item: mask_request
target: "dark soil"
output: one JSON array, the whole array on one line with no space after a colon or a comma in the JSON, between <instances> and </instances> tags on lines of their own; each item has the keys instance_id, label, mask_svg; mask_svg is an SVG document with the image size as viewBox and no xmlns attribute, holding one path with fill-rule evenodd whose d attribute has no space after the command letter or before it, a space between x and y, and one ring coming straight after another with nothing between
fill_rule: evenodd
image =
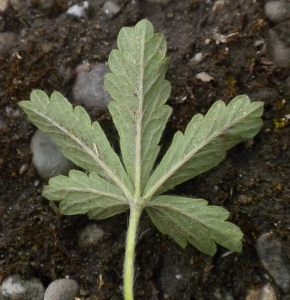
<instances>
[{"instance_id":1,"label":"dark soil","mask_svg":"<svg viewBox=\"0 0 290 300\"><path fill-rule=\"evenodd\" d=\"M208 200L210 204L223 206L231 212L231 220L244 231L243 252L222 257L226 250L220 247L214 258L203 254L190 246L183 250L169 238L158 233L146 215L142 218L140 235L144 232L137 244L135 299L189 299L208 300L221 295L221 299L225 299L228 292L237 300L245 299L248 289L259 287L269 280L263 276L264 272L256 254L256 239L262 233L272 230L287 243L290 244L290 202L289 189L290 127L283 117L290 112L290 97L283 94L282 82L290 75L290 67L276 67L267 53L267 32L271 26L264 16L264 1L240 0L231 2L212 13L213 2L201 0L172 1L166 5L156 4L145 1L119 0L122 10L118 15L110 19L100 10L104 1L94 0L87 19L79 19L65 14L69 4L62 0L49 12L34 8L17 12L10 8L2 15L3 31L13 31L21 37L8 58L0 60L0 114L5 120L8 126L0 131L0 275L3 280L8 274L19 273L24 277L37 276L46 286L53 280L67 276L76 279L83 289L87 290L91 299L122 299L122 273L125 237L128 215L123 214L97 223L107 233L98 245L90 248L80 248L77 244L77 232L89 222L86 216L59 217L41 194L44 185L31 164L30 141L35 128L28 122L24 113L17 114L18 101L28 99L31 91L37 88L50 93L57 89L70 99L75 76L74 71L77 65L85 61L91 63L105 63L111 50L116 46L117 35L122 26L131 26L143 18L148 18L153 24L157 32L163 32L168 42L170 63L167 79L172 83L172 92L169 102L174 111L164 136L165 147L176 130L183 131L193 115L199 112L205 113L216 100L221 99L228 103L235 95L248 94L253 101L265 102L264 126L258 136L251 142L239 145L230 151L226 159L215 169L176 188L172 193L185 196L198 197ZM102 126L111 125L110 116L107 111L91 112L91 116L99 121ZM214 31L225 36L238 32L225 43L217 44L214 40ZM206 72L215 78L210 82L203 82L195 77L198 72ZM204 58L200 63L193 63L191 59L197 53L202 51ZM255 47L254 42L263 39L265 43ZM209 44L205 44L206 39L212 40ZM100 275L103 281L100 286Z\"/></svg>"}]
</instances>

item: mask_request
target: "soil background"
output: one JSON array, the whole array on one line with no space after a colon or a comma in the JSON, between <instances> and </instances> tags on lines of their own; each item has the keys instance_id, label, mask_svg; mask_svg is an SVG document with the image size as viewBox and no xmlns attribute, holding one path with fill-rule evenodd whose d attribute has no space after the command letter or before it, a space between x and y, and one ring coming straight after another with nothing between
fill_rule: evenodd
<instances>
[{"instance_id":1,"label":"soil background","mask_svg":"<svg viewBox=\"0 0 290 300\"><path fill-rule=\"evenodd\" d=\"M96 223L106 234L96 246L81 249L77 243L77 232L90 222L86 216L65 217L57 215L41 194L45 184L37 174L31 162L30 143L35 127L29 123L16 104L22 100L28 99L32 89L41 89L50 94L56 89L69 98L75 78L75 68L82 63L105 63L111 50L115 48L118 33L123 26L132 26L145 17L152 22L156 31L164 34L168 42L168 54L170 62L167 78L172 84L172 92L168 103L174 109L163 138L164 150L168 147L174 133L178 130L183 131L194 114L206 112L215 101L221 99L228 103L235 95L246 94L254 101L265 102L264 127L254 140L237 146L230 151L224 161L216 168L175 188L171 194L207 199L211 205L220 205L231 212L230 220L240 227L244 233L243 252L222 256L227 250L219 246L215 257L204 255L189 245L186 249L180 248L174 241L158 232L145 214L142 218L136 256L136 280L135 287L136 299L194 299L198 300L225 299L230 294L235 300L245 299L248 290L272 281L265 274L256 253L256 239L263 233L272 231L286 243L290 245L289 146L289 125L284 116L290 113L290 97L284 93L283 82L290 74L290 67L278 67L273 64L267 50L268 31L273 25L266 20L264 13L264 1L241 0L231 1L212 12L213 1L184 0L158 4L147 1L117 1L122 10L112 18L108 17L102 10L103 1L91 0L87 18L80 19L66 14L68 7L76 3L59 0L49 11L36 7L15 10L10 6L1 16L2 31L11 31L17 33L19 39L8 57L0 60L0 115L8 126L0 130L0 274L2 280L10 274L19 273L25 278L36 276L47 286L53 280L67 276L77 280L83 289L88 291L88 299L122 299L122 275L125 236L128 218L127 213ZM112 140L116 139L109 113L105 110L91 110L91 118L99 121ZM199 72L206 72L215 79L209 82L203 82L195 77ZM224 43L216 42L216 33L226 36L235 33ZM197 64L192 58L199 52L203 53L203 60Z\"/></svg>"}]
</instances>

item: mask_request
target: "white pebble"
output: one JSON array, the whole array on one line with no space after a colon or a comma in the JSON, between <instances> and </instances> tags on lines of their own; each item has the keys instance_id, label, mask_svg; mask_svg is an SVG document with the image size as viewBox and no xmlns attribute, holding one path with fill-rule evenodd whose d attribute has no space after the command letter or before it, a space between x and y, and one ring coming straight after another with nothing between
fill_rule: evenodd
<instances>
[{"instance_id":1,"label":"white pebble","mask_svg":"<svg viewBox=\"0 0 290 300\"><path fill-rule=\"evenodd\" d=\"M102 9L104 13L110 17L112 17L119 13L121 8L117 4L112 1L106 1L104 4Z\"/></svg>"},{"instance_id":2,"label":"white pebble","mask_svg":"<svg viewBox=\"0 0 290 300\"><path fill-rule=\"evenodd\" d=\"M193 61L199 63L197 62L201 62L203 58L203 54L200 52L198 53L196 53L192 59Z\"/></svg>"},{"instance_id":3,"label":"white pebble","mask_svg":"<svg viewBox=\"0 0 290 300\"><path fill-rule=\"evenodd\" d=\"M213 80L214 80L214 78L208 74L204 72L200 72L202 73L198 73L196 77L198 79L202 80L204 82L209 82Z\"/></svg>"},{"instance_id":4,"label":"white pebble","mask_svg":"<svg viewBox=\"0 0 290 300\"><path fill-rule=\"evenodd\" d=\"M87 17L86 14L85 10L89 7L87 6L89 6L87 1L85 1L82 6L78 5L77 4L72 6L68 9L66 13L72 15L73 15L79 18L85 18Z\"/></svg>"}]
</instances>

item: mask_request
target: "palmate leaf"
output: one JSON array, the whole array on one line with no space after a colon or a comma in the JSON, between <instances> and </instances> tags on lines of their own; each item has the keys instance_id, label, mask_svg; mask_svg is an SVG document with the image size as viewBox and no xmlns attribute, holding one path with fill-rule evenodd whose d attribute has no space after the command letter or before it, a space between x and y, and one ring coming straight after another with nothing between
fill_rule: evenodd
<instances>
[{"instance_id":1,"label":"palmate leaf","mask_svg":"<svg viewBox=\"0 0 290 300\"><path fill-rule=\"evenodd\" d=\"M105 135L98 122L91 123L90 117L82 107L78 106L73 109L72 105L68 102L66 98L57 92L53 92L50 99L43 91L35 90L31 94L30 101L22 101L18 104L26 113L30 121L43 131L49 133L52 138L61 148L63 154L77 165L89 171L95 171L102 177L116 184L124 194L128 196L132 193L132 186L125 170L119 158L110 145Z\"/></svg>"},{"instance_id":2,"label":"palmate leaf","mask_svg":"<svg viewBox=\"0 0 290 300\"><path fill-rule=\"evenodd\" d=\"M61 213L67 215L83 214L88 213L89 218L94 219L104 219L123 212L129 208L129 206L126 198L122 196L121 190L113 184L97 175L95 172L91 172L88 176L82 172L73 170L69 172L69 176L57 176L49 180L49 185L44 188L43 192L43 196L52 201L61 201L59 207Z\"/></svg>"},{"instance_id":3,"label":"palmate leaf","mask_svg":"<svg viewBox=\"0 0 290 300\"><path fill-rule=\"evenodd\" d=\"M113 50L110 55L109 60L109 65L112 72L105 77L105 85L114 100L109 105L109 110L112 115L114 123L119 133L121 150L123 162L131 180L135 188L135 195L140 195L149 177L159 151L158 144L171 111L170 106L164 105L168 98L171 90L169 82L163 79L167 69L168 61L165 57L167 48L164 36L159 34L154 34L153 26L148 20L142 20L137 24L135 28L122 28L118 37L118 44L119 50Z\"/></svg>"},{"instance_id":4,"label":"palmate leaf","mask_svg":"<svg viewBox=\"0 0 290 300\"><path fill-rule=\"evenodd\" d=\"M207 201L200 199L194 199L181 197L167 196L156 196L146 205L146 210L155 225L161 233L169 235L173 239L182 247L185 248L188 242L202 252L210 255L214 255L216 251L216 243L217 243L233 251L240 252L242 248L241 240L243 235L240 229L232 223L225 221L229 216L229 212L221 207L215 206L207 206Z\"/></svg>"},{"instance_id":5,"label":"palmate leaf","mask_svg":"<svg viewBox=\"0 0 290 300\"><path fill-rule=\"evenodd\" d=\"M241 142L251 138L257 134L261 128L263 123L261 117L263 110L263 102L250 102L250 100L246 95L236 96L226 107L224 102L218 101L211 107L205 117L200 114L195 115L187 127L185 133L177 132L174 137L172 144L163 158L161 162L152 175L145 189L143 197L149 199L154 195L160 194L189 179L194 177L212 168L220 163L224 158L228 149Z\"/></svg>"}]
</instances>

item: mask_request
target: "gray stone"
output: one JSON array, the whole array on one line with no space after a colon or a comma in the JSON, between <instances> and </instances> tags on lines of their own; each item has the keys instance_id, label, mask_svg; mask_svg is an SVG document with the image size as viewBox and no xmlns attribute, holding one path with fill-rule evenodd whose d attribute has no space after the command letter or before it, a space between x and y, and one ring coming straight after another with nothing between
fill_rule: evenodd
<instances>
[{"instance_id":1,"label":"gray stone","mask_svg":"<svg viewBox=\"0 0 290 300\"><path fill-rule=\"evenodd\" d=\"M60 147L51 139L49 135L38 129L35 133L32 139L31 144L31 150L33 154L32 162L39 175L45 180L47 180L57 175L65 175L74 167L73 163L66 158L61 152Z\"/></svg>"},{"instance_id":2,"label":"gray stone","mask_svg":"<svg viewBox=\"0 0 290 300\"><path fill-rule=\"evenodd\" d=\"M118 5L112 1L106 1L103 6L103 11L107 16L112 17L119 13L121 9L119 5Z\"/></svg>"},{"instance_id":3,"label":"gray stone","mask_svg":"<svg viewBox=\"0 0 290 300\"><path fill-rule=\"evenodd\" d=\"M273 233L267 233L260 236L257 241L257 248L259 259L263 266L276 283L285 294L290 293L290 261L288 257L286 252L283 247L282 241L276 237L275 237Z\"/></svg>"},{"instance_id":4,"label":"gray stone","mask_svg":"<svg viewBox=\"0 0 290 300\"><path fill-rule=\"evenodd\" d=\"M84 247L86 247L97 244L98 241L103 237L104 233L105 232L96 225L98 224L91 223L79 231L78 236L78 242L79 246Z\"/></svg>"},{"instance_id":5,"label":"gray stone","mask_svg":"<svg viewBox=\"0 0 290 300\"><path fill-rule=\"evenodd\" d=\"M60 279L52 282L45 291L44 300L75 300L75 299L79 294L79 286L75 280L69 279Z\"/></svg>"},{"instance_id":6,"label":"gray stone","mask_svg":"<svg viewBox=\"0 0 290 300\"><path fill-rule=\"evenodd\" d=\"M276 23L284 21L290 18L290 4L289 2L279 1L270 1L266 3L265 8L265 13L268 19L273 22Z\"/></svg>"},{"instance_id":7,"label":"gray stone","mask_svg":"<svg viewBox=\"0 0 290 300\"><path fill-rule=\"evenodd\" d=\"M276 66L285 66L290 64L290 45L281 40L280 39L277 34L274 30L270 29L269 32L269 44L268 46L269 52Z\"/></svg>"},{"instance_id":8,"label":"gray stone","mask_svg":"<svg viewBox=\"0 0 290 300\"><path fill-rule=\"evenodd\" d=\"M7 277L2 283L0 287L0 299L3 300L43 300L45 290L40 280L34 277L29 279L22 279L20 275L16 274Z\"/></svg>"},{"instance_id":9,"label":"gray stone","mask_svg":"<svg viewBox=\"0 0 290 300\"><path fill-rule=\"evenodd\" d=\"M11 50L16 43L18 38L16 34L12 32L4 32L0 33L0 57L5 58L8 56Z\"/></svg>"},{"instance_id":10,"label":"gray stone","mask_svg":"<svg viewBox=\"0 0 290 300\"><path fill-rule=\"evenodd\" d=\"M111 100L111 98L109 94L106 90L104 86L104 76L110 71L108 66L103 64L93 65L88 64L79 65L76 69L77 74L75 83L73 87L72 94L73 100L75 104L79 104L89 109L95 108L98 109L107 109L108 105Z\"/></svg>"}]
</instances>

